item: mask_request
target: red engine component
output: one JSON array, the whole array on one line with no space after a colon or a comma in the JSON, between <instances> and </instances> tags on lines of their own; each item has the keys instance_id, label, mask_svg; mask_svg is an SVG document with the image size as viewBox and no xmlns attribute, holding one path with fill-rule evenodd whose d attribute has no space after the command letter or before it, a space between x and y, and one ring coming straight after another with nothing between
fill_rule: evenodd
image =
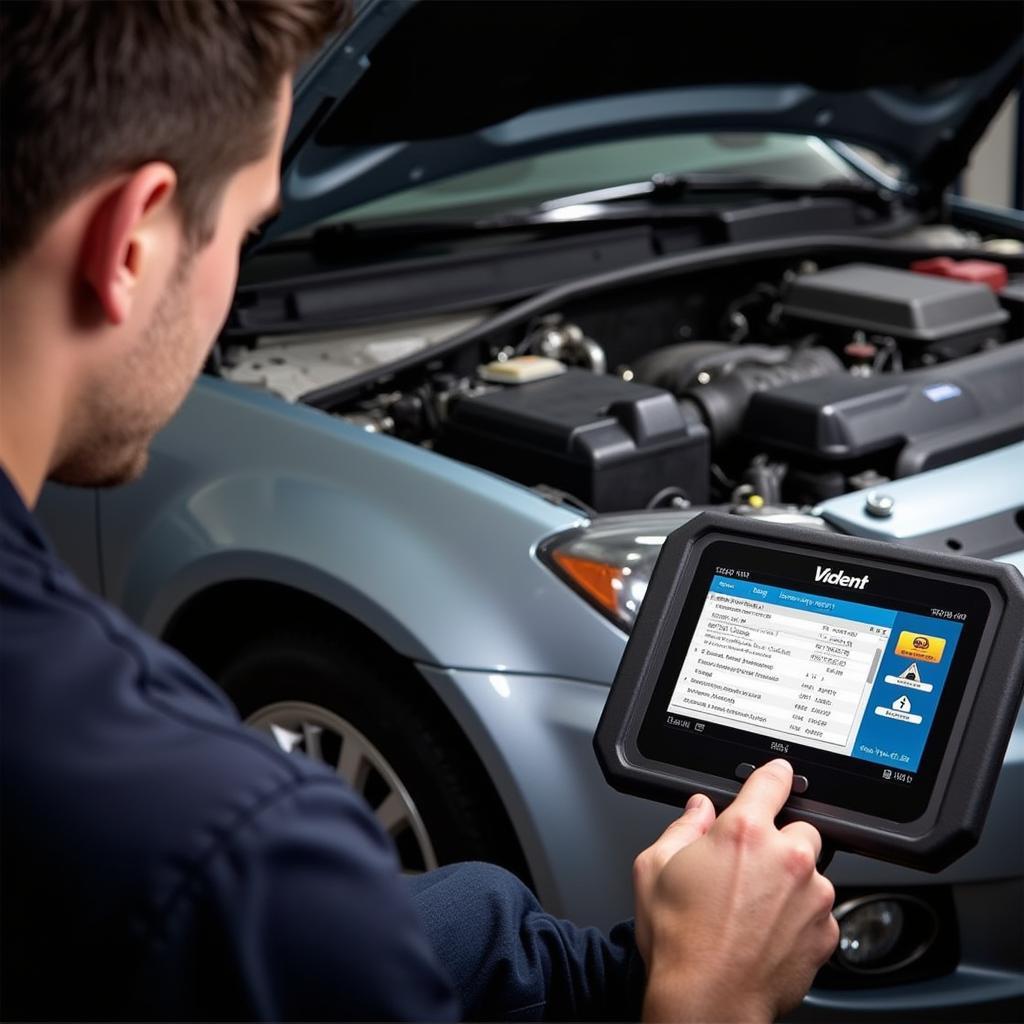
<instances>
[{"instance_id":1,"label":"red engine component","mask_svg":"<svg viewBox=\"0 0 1024 1024\"><path fill-rule=\"evenodd\" d=\"M910 269L915 272L983 284L997 292L1004 288L1008 281L1008 272L1002 264L986 260L956 260L945 256L916 261L910 264Z\"/></svg>"}]
</instances>

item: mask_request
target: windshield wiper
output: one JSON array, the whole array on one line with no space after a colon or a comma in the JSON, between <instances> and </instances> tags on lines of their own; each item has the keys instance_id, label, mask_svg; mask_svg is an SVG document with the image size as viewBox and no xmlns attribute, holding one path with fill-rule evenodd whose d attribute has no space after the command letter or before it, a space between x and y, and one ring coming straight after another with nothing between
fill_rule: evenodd
<instances>
[{"instance_id":1,"label":"windshield wiper","mask_svg":"<svg viewBox=\"0 0 1024 1024\"><path fill-rule=\"evenodd\" d=\"M583 224L589 221L612 221L668 219L686 220L706 216L711 209L708 199L720 195L724 202L735 202L738 197L753 197L758 201L838 198L857 203L882 216L891 215L896 196L884 188L842 180L826 181L814 186L755 176L708 172L687 174L657 174L646 180L589 190L544 201L530 208L514 210L475 220L477 230L496 230L517 226L543 227L558 224ZM704 202L691 202L700 195Z\"/></svg>"},{"instance_id":2,"label":"windshield wiper","mask_svg":"<svg viewBox=\"0 0 1024 1024\"><path fill-rule=\"evenodd\" d=\"M518 231L551 232L592 230L641 222L700 223L716 219L720 204L690 203L692 197L721 195L724 202L735 202L737 196L754 196L758 201L839 198L866 205L882 216L892 213L893 194L883 189L839 180L810 186L753 176L703 173L680 175L657 174L648 179L563 196L528 207L474 216L358 222L344 221L316 228L311 239L284 239L263 250L268 253L312 249L320 258L335 259L342 253L358 251L362 257L417 245L435 245L490 233L501 234Z\"/></svg>"},{"instance_id":3,"label":"windshield wiper","mask_svg":"<svg viewBox=\"0 0 1024 1024\"><path fill-rule=\"evenodd\" d=\"M614 203L637 200L644 200L659 203L679 203L694 195L750 193L780 199L805 196L849 198L887 208L893 197L892 193L875 186L838 179L814 185L782 181L761 176L714 172L698 172L683 174L659 173L645 180L585 191L552 199L540 204L534 212L546 212L582 205Z\"/></svg>"}]
</instances>

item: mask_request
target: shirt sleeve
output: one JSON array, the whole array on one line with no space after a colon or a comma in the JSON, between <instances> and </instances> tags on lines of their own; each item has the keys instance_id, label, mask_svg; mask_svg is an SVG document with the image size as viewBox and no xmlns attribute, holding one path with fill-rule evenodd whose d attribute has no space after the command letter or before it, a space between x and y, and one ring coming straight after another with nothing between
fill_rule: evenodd
<instances>
[{"instance_id":1,"label":"shirt sleeve","mask_svg":"<svg viewBox=\"0 0 1024 1024\"><path fill-rule=\"evenodd\" d=\"M633 922L620 923L607 935L595 928L581 928L544 912L532 892L513 874L490 864L471 863L454 865L406 880L435 952L451 978L461 998L467 1020L638 1020L641 1011L645 981L645 967L635 944Z\"/></svg>"},{"instance_id":2,"label":"shirt sleeve","mask_svg":"<svg viewBox=\"0 0 1024 1024\"><path fill-rule=\"evenodd\" d=\"M151 936L138 1004L150 1006L155 1017L184 1019L200 1013L204 1019L297 1020L457 1020L460 1014L451 983L438 963L404 887L389 843L356 797L333 779L305 778L288 786L232 829L228 838L186 879L163 915L158 933Z\"/></svg>"}]
</instances>

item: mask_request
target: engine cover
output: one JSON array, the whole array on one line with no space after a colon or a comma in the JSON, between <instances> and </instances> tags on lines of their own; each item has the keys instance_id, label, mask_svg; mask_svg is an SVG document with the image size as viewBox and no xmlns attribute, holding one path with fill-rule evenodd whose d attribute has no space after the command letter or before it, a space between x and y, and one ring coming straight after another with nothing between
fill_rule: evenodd
<instances>
[{"instance_id":1,"label":"engine cover","mask_svg":"<svg viewBox=\"0 0 1024 1024\"><path fill-rule=\"evenodd\" d=\"M1010 318L987 285L868 264L850 264L799 277L792 285L781 310L792 324L817 331L841 348L857 331L870 338L893 339L909 350L926 349L943 358L954 358L973 350L989 339L1001 340L999 329Z\"/></svg>"},{"instance_id":2,"label":"engine cover","mask_svg":"<svg viewBox=\"0 0 1024 1024\"><path fill-rule=\"evenodd\" d=\"M949 364L895 374L865 378L839 374L758 393L752 397L743 421L743 433L760 446L817 462L852 463L871 455L876 465L884 461L890 475L900 477L934 468L1024 439L1024 339Z\"/></svg>"}]
</instances>

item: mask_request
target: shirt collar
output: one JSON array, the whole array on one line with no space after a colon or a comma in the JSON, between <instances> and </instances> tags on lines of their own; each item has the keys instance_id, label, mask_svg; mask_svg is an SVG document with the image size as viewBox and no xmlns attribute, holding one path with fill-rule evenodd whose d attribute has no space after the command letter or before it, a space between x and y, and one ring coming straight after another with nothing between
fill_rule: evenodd
<instances>
[{"instance_id":1,"label":"shirt collar","mask_svg":"<svg viewBox=\"0 0 1024 1024\"><path fill-rule=\"evenodd\" d=\"M0 466L0 524L5 532L14 534L23 541L48 554L52 554L52 548L31 511L27 507L24 501L5 471Z\"/></svg>"}]
</instances>

